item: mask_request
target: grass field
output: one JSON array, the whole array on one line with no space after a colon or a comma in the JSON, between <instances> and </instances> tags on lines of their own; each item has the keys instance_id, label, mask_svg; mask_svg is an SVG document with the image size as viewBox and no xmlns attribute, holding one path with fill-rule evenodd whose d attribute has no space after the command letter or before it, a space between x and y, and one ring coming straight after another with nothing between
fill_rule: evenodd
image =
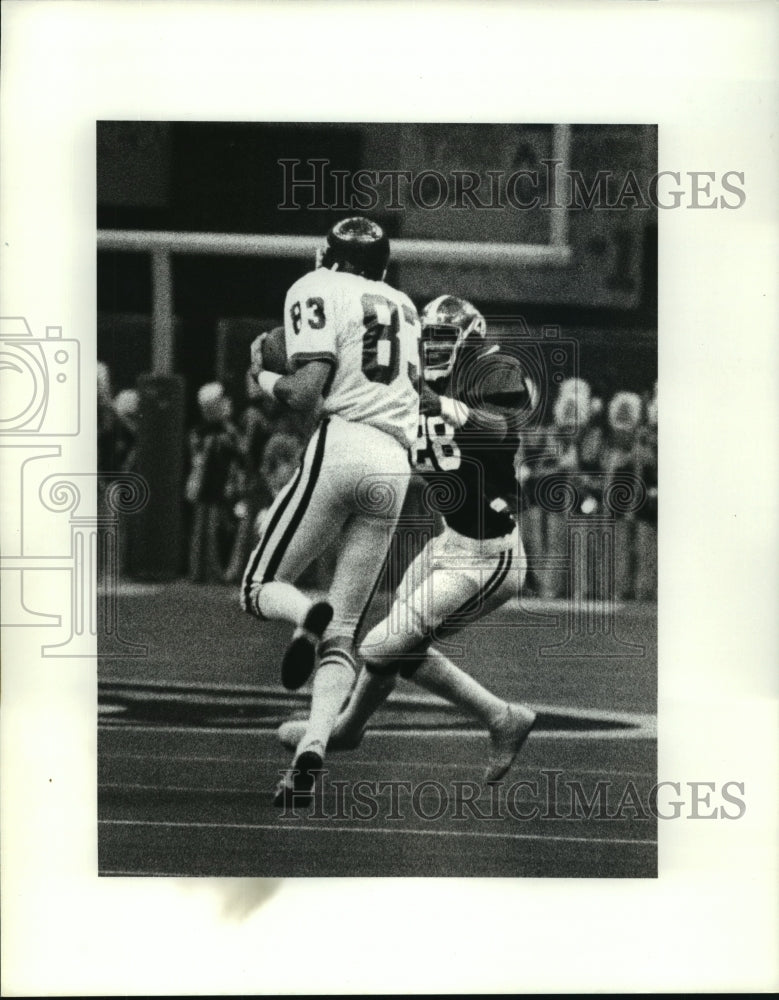
<instances>
[{"instance_id":1,"label":"grass field","mask_svg":"<svg viewBox=\"0 0 779 1000\"><path fill-rule=\"evenodd\" d=\"M498 788L483 787L480 780L487 749L487 735L453 708L404 682L381 711L357 751L329 755L314 807L284 813L271 804L272 789L290 757L274 735L279 722L307 711L308 691L286 692L278 680L278 662L289 633L289 626L256 622L240 612L234 589L180 584L123 586L118 597L119 632L125 640L146 645L145 656L102 658L99 673L99 846L102 875L282 876L561 876L654 877L657 872L656 822L646 804L656 777L656 679L655 606L626 604L618 609L608 641L591 629L568 644L566 605L533 602L509 608L456 638L455 659L502 697L529 702L539 712L539 721L513 768Z\"/></svg>"}]
</instances>

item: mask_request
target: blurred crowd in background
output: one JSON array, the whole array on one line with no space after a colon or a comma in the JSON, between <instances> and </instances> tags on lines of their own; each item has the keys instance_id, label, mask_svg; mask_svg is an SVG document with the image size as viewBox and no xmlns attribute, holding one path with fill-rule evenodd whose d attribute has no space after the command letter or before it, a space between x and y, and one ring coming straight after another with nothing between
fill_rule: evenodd
<instances>
[{"instance_id":1,"label":"blurred crowd in background","mask_svg":"<svg viewBox=\"0 0 779 1000\"><path fill-rule=\"evenodd\" d=\"M548 426L532 434L532 444L518 452L515 463L520 491L520 526L529 561L525 593L544 598L568 598L574 585L579 596L588 597L586 574L574 584L565 563L570 544L571 515L602 525L608 520L614 537L613 591L617 599L657 600L657 385L642 394L620 390L606 400L594 397L586 380L569 378L559 387ZM256 389L247 377L248 402L238 414L220 382L204 383L197 392L198 419L189 430L187 477L181 488L188 530L188 578L194 582L235 584L239 581L274 498L292 476L313 428ZM98 468L105 478L134 470L139 398L136 389L125 389L113 396L108 367L98 364ZM642 485L634 509L616 510L608 503L609 483L625 477ZM546 501L544 488L558 474L575 489L574 508L561 510ZM332 570L334 548L310 567L301 583L314 589L326 589ZM120 530L119 575L133 575L126 557L132 543L132 518L127 518Z\"/></svg>"},{"instance_id":2,"label":"blurred crowd in background","mask_svg":"<svg viewBox=\"0 0 779 1000\"><path fill-rule=\"evenodd\" d=\"M610 588L617 599L657 600L657 384L643 394L619 390L605 401L593 395L586 380L568 379L561 384L554 402L552 422L516 460L517 477L521 487L521 533L529 558L528 590L543 598L578 597L603 597ZM585 553L591 564L582 572L570 573L571 528L575 525L580 534L591 524L593 536L613 531L613 547L599 544L600 554ZM604 583L604 569L595 565L598 558L611 560L609 585Z\"/></svg>"}]
</instances>

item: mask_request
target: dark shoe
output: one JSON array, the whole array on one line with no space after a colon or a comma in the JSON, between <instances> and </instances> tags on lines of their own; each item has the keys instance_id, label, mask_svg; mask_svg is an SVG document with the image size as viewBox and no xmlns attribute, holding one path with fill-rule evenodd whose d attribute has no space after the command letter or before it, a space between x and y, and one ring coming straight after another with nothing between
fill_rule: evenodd
<instances>
[{"instance_id":1,"label":"dark shoe","mask_svg":"<svg viewBox=\"0 0 779 1000\"><path fill-rule=\"evenodd\" d=\"M327 602L316 602L309 610L301 626L295 629L292 639L282 659L281 672L282 685L289 690L297 690L310 678L315 666L317 648L322 637L333 616L333 607Z\"/></svg>"}]
</instances>

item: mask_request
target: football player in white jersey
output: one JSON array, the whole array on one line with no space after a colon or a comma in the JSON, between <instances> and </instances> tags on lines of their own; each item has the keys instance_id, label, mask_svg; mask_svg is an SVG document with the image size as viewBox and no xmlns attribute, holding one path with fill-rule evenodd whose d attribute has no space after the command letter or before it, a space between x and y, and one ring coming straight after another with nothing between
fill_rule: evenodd
<instances>
[{"instance_id":1,"label":"football player in white jersey","mask_svg":"<svg viewBox=\"0 0 779 1000\"><path fill-rule=\"evenodd\" d=\"M404 500L410 476L408 450L416 438L419 406L419 317L408 296L384 283L390 243L380 226L362 217L353 217L333 225L316 269L299 279L287 293L284 311L288 374L281 376L262 369L262 343L252 345L252 367L261 388L299 412L319 411L321 418L295 475L274 501L260 542L249 559L242 586L242 607L261 618L289 620L296 628L282 663L282 683L293 690L305 683L320 658L313 684L310 718L296 748L293 764L278 786L275 801L280 805L310 794L337 716L355 680L354 638L377 581ZM328 600L314 603L294 585L301 573L340 534L340 547Z\"/></svg>"},{"instance_id":2,"label":"football player in white jersey","mask_svg":"<svg viewBox=\"0 0 779 1000\"><path fill-rule=\"evenodd\" d=\"M331 749L350 749L358 746L369 718L390 693L399 674L454 703L481 722L490 734L490 753L484 779L496 782L507 772L534 725L536 714L523 704L505 702L482 686L445 656L446 642L453 633L474 624L518 594L526 572L526 560L516 521L517 487L514 464L523 414L533 411L535 391L518 361L495 346L487 348L485 319L469 302L452 296L440 296L422 310L423 387L415 467L453 501L441 512L445 525L443 533L432 539L410 565L396 593L392 611L361 641L359 653L365 664L349 702L333 728ZM285 745L296 740L306 723L294 720L281 725L278 736Z\"/></svg>"}]
</instances>

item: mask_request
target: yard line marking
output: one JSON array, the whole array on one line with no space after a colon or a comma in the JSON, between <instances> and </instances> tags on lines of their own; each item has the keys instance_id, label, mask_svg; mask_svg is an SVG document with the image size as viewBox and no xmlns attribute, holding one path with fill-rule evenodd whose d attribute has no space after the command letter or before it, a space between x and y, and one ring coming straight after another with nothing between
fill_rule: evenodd
<instances>
[{"instance_id":1,"label":"yard line marking","mask_svg":"<svg viewBox=\"0 0 779 1000\"><path fill-rule=\"evenodd\" d=\"M240 787L216 785L211 786L150 784L129 782L98 782L98 791L112 789L163 792L167 791L196 793L211 792L227 794L232 793L256 793L260 782ZM603 777L620 775L655 780L655 774L647 772L625 771L606 771L570 769L563 772L567 775L592 775ZM447 763L440 766L452 769L466 770L481 769L480 763L472 765ZM406 767L431 767L427 762L403 762L391 761L394 765ZM534 769L512 769L511 774L528 776L539 773ZM377 761L352 761L355 766L375 765ZM252 763L262 763L267 761L252 761ZM563 784L571 779L565 777ZM280 768L279 774L286 769Z\"/></svg>"},{"instance_id":2,"label":"yard line marking","mask_svg":"<svg viewBox=\"0 0 779 1000\"><path fill-rule=\"evenodd\" d=\"M434 772L448 769L455 770L471 770L483 767L483 761L463 762L421 760L409 761L393 758L375 759L355 759L338 750L325 760L327 774L337 767L376 767L388 765L401 768L428 768ZM527 760L512 767L512 772L530 775L561 768L566 775L624 776L659 780L656 771L646 771L611 769L584 769L573 766L563 766L564 762L554 761L531 766ZM167 755L164 762L172 766L190 763L268 765L276 765L279 771L285 770L283 762L279 757L247 757L195 755L174 756ZM159 764L159 753L128 753L121 751L103 751L99 753L100 760L153 760ZM105 782L100 787L130 787L162 789L169 786L111 782ZM194 790L208 790L193 786L185 786Z\"/></svg>"},{"instance_id":3,"label":"yard line marking","mask_svg":"<svg viewBox=\"0 0 779 1000\"><path fill-rule=\"evenodd\" d=\"M146 701L171 700L199 704L211 702L216 705L231 704L237 699L250 702L256 707L273 710L303 711L307 702L306 696L274 687L221 687L195 681L184 685L172 682L121 682L105 681L98 685L105 700L99 711L113 704L112 699L122 699L121 691L129 691L131 700L139 696ZM540 715L561 716L593 724L614 723L620 727L637 728L656 728L656 713L624 709L583 707L557 704L530 702L529 706ZM423 691L412 693L393 693L387 701L387 709L440 709L451 715L455 712L451 703L440 697ZM262 721L258 720L251 728L262 729ZM210 727L221 731L221 727Z\"/></svg>"},{"instance_id":4,"label":"yard line marking","mask_svg":"<svg viewBox=\"0 0 779 1000\"><path fill-rule=\"evenodd\" d=\"M239 787L183 785L168 785L133 783L98 783L98 791L102 789L131 789L160 792L172 791L179 792L190 792L194 793L203 792L236 793L247 793L252 792L259 795L256 785Z\"/></svg>"},{"instance_id":5,"label":"yard line marking","mask_svg":"<svg viewBox=\"0 0 779 1000\"><path fill-rule=\"evenodd\" d=\"M98 722L98 729L103 733L131 732L142 731L171 732L190 735L203 734L225 736L267 736L276 734L279 726L232 726L228 728L200 726L169 725L134 723L124 725L102 724ZM620 729L567 730L563 729L534 730L530 737L535 741L539 739L563 739L588 740L594 739L621 740L656 739L656 722L648 723L636 722L633 729ZM476 738L481 739L486 736L486 731L475 731L471 729L448 729L428 727L404 728L394 729L377 729L366 733L366 737L390 736L399 738L438 737Z\"/></svg>"},{"instance_id":6,"label":"yard line marking","mask_svg":"<svg viewBox=\"0 0 779 1000\"><path fill-rule=\"evenodd\" d=\"M264 830L278 832L283 829L309 833L313 831L438 836L481 837L493 839L524 840L539 840L561 842L593 843L650 846L657 846L657 841L648 839L576 837L567 836L536 834L511 834L483 831L439 830L399 828L332 826L318 825L292 825L281 820L273 824L252 824L135 820L106 819L98 821L98 825L138 826L191 829L195 828L231 830Z\"/></svg>"},{"instance_id":7,"label":"yard line marking","mask_svg":"<svg viewBox=\"0 0 779 1000\"><path fill-rule=\"evenodd\" d=\"M470 769L483 767L483 761L476 761L471 764L445 761L431 763L430 761L406 761L391 759L380 760L376 759L363 760L346 757L342 752L338 752L337 765L376 767L388 763L400 767L427 767L433 770L452 769ZM286 765L282 762L288 758L253 757L249 758L194 756L172 757L168 755L165 759L167 763L178 763L199 762L262 765L276 765L279 771L286 770ZM123 759L152 759L159 762L159 754L124 754L120 752L107 752L99 755L103 758L107 757ZM325 767L326 772L330 773L330 767ZM637 773L635 772L612 772L616 773ZM330 757L324 763L330 764ZM599 771L593 773L603 773Z\"/></svg>"},{"instance_id":8,"label":"yard line marking","mask_svg":"<svg viewBox=\"0 0 779 1000\"><path fill-rule=\"evenodd\" d=\"M395 758L381 758L360 759L348 756L348 752L334 751L325 761L325 770L330 770L330 766L383 766L389 764L400 767L428 767L433 770L452 769L469 769L482 766L484 761L462 762L422 760L409 761ZM183 756L165 756L165 762L170 764L203 763L219 763L259 765L264 764L277 764L285 770L286 757L249 757L195 756L185 755ZM582 769L575 767L564 767L566 773L602 775L621 775L654 777L656 772L612 769ZM125 753L121 751L107 751L100 754L101 759L152 760L159 763L159 753ZM561 762L550 762L543 765L546 770L561 766ZM531 768L527 767L528 773L541 769L540 764ZM529 763L526 758L524 763Z\"/></svg>"}]
</instances>

